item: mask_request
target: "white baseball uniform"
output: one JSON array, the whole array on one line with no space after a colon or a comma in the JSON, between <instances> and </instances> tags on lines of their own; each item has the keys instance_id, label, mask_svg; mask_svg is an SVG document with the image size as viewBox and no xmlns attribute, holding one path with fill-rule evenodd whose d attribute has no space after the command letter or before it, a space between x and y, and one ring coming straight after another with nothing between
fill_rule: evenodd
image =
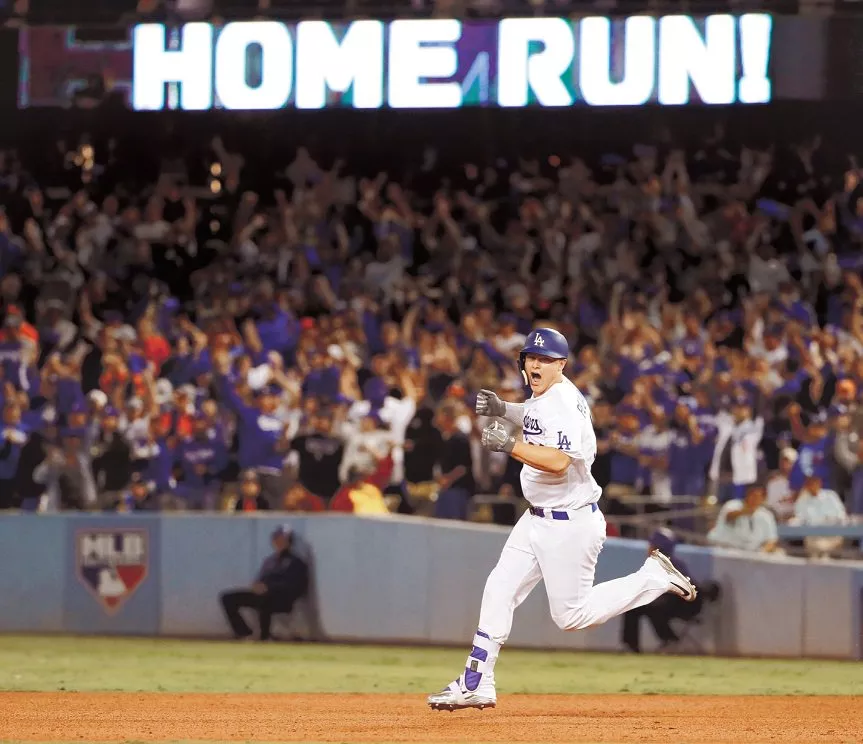
<instances>
[{"instance_id":1,"label":"white baseball uniform","mask_svg":"<svg viewBox=\"0 0 863 744\"><path fill-rule=\"evenodd\" d=\"M468 663L468 668L483 675L482 684L493 683L493 670L499 649L510 634L514 611L527 597L540 580L544 579L552 618L562 630L577 630L600 624L630 609L647 604L668 591L671 585L669 576L656 561L647 560L636 573L594 586L595 566L606 536L606 522L597 504L602 491L590 473L597 446L588 404L577 387L565 378L539 396L533 396L522 405L507 404L507 420L521 414L524 442L561 449L571 457L571 463L564 475L554 475L523 465L521 482L525 496L532 508L524 513L511 532L497 564L487 579L480 612L479 627Z\"/></svg>"}]
</instances>

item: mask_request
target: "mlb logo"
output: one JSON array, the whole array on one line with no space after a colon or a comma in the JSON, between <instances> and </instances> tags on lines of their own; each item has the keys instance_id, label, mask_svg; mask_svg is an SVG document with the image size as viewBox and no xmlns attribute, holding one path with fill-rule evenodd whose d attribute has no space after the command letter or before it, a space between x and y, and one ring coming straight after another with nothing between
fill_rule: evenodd
<instances>
[{"instance_id":1,"label":"mlb logo","mask_svg":"<svg viewBox=\"0 0 863 744\"><path fill-rule=\"evenodd\" d=\"M76 533L75 545L77 572L78 577L91 593L100 603L108 614L114 614L145 580L148 574L149 560L149 542L147 529L110 529L81 530Z\"/></svg>"}]
</instances>

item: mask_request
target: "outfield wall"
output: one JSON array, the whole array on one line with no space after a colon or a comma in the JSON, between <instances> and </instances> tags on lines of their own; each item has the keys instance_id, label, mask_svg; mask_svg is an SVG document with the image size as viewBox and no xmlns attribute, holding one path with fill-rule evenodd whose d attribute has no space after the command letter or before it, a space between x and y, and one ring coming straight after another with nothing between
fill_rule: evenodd
<instances>
[{"instance_id":1,"label":"outfield wall","mask_svg":"<svg viewBox=\"0 0 863 744\"><path fill-rule=\"evenodd\" d=\"M224 636L228 633L217 602L220 590L249 584L269 549L268 534L288 515L157 515L0 515L0 631L19 631L184 636ZM508 531L499 527L401 517L359 518L346 515L290 516L290 524L314 550L318 603L323 630L331 639L465 644L474 632L485 578L495 563ZM723 585L723 599L698 631L697 637L707 650L727 654L863 658L863 565L848 563L808 563L801 559L757 558L685 546L680 549L697 581L712 578ZM562 633L549 618L544 590L539 586L517 612L510 644L525 647L619 649L619 620L579 633ZM599 560L597 582L635 570L644 559L645 542L609 539ZM645 647L649 649L654 636L645 628Z\"/></svg>"}]
</instances>

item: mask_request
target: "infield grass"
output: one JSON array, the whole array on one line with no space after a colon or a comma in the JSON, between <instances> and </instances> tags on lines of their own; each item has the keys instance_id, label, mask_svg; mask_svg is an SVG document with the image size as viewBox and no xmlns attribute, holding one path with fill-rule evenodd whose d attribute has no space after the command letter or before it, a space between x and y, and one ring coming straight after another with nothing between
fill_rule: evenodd
<instances>
[{"instance_id":1,"label":"infield grass","mask_svg":"<svg viewBox=\"0 0 863 744\"><path fill-rule=\"evenodd\" d=\"M414 648L318 644L244 643L209 641L45 636L0 635L0 691L213 692L294 693L348 692L363 693L423 693L435 691L455 677L465 660L467 649ZM586 652L547 652L504 649L497 670L498 692L504 694L532 693L593 694L619 693L720 695L863 695L863 663L834 661L764 660L609 654Z\"/></svg>"}]
</instances>

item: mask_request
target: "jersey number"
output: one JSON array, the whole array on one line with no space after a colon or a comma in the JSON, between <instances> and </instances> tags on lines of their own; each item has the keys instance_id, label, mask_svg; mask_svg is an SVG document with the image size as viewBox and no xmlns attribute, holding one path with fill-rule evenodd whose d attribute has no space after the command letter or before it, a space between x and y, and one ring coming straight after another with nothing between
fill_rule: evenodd
<instances>
[{"instance_id":1,"label":"jersey number","mask_svg":"<svg viewBox=\"0 0 863 744\"><path fill-rule=\"evenodd\" d=\"M579 396L577 403L577 409L586 419L590 418L588 407L586 402L582 396Z\"/></svg>"}]
</instances>

